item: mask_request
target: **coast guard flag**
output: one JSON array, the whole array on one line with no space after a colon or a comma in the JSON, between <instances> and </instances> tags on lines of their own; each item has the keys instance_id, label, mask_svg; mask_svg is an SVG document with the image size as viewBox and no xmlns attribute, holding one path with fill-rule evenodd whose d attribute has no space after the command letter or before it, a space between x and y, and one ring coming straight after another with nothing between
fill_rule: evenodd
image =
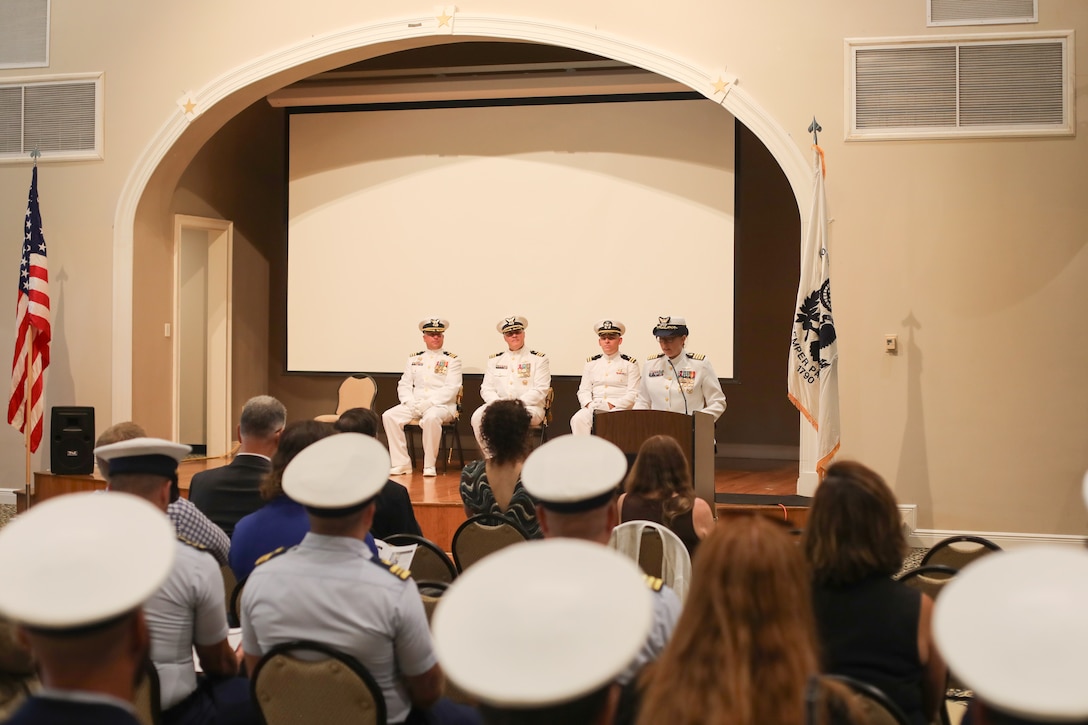
<instances>
[{"instance_id":1,"label":"coast guard flag","mask_svg":"<svg viewBox=\"0 0 1088 725\"><path fill-rule=\"evenodd\" d=\"M43 233L37 193L37 166L34 167L25 220L17 304L16 336L8 414L8 423L25 433L27 409L26 401L27 381L29 376L30 396L30 426L29 443L31 452L36 451L42 438L44 404L43 399L43 373L49 362L49 347L51 336L46 245Z\"/></svg>"},{"instance_id":2,"label":"coast guard flag","mask_svg":"<svg viewBox=\"0 0 1088 725\"><path fill-rule=\"evenodd\" d=\"M818 432L818 453L817 470L822 477L840 445L839 403L838 399L836 335L832 310L828 247L828 223L824 185L825 168L822 149L814 145L814 193L802 255L802 263L789 358L788 397Z\"/></svg>"}]
</instances>

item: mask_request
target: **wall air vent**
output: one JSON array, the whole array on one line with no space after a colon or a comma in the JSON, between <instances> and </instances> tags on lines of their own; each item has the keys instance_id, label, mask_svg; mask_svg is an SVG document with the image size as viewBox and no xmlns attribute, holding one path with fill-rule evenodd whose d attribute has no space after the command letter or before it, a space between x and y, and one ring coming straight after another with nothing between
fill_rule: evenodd
<instances>
[{"instance_id":1,"label":"wall air vent","mask_svg":"<svg viewBox=\"0 0 1088 725\"><path fill-rule=\"evenodd\" d=\"M949 26L1038 23L1038 7L1037 0L927 0L927 26Z\"/></svg>"},{"instance_id":2,"label":"wall air vent","mask_svg":"<svg viewBox=\"0 0 1088 725\"><path fill-rule=\"evenodd\" d=\"M49 0L3 0L0 4L0 69L46 67L49 63L49 28L50 6Z\"/></svg>"},{"instance_id":3,"label":"wall air vent","mask_svg":"<svg viewBox=\"0 0 1088 725\"><path fill-rule=\"evenodd\" d=\"M1029 36L980 36L948 40L924 39L846 40L848 140L861 140L979 136L1027 136L1070 135L1074 134L1072 32Z\"/></svg>"},{"instance_id":4,"label":"wall air vent","mask_svg":"<svg viewBox=\"0 0 1088 725\"><path fill-rule=\"evenodd\" d=\"M40 79L0 84L0 162L25 161L30 151L37 149L42 152L41 161L53 159L75 160L102 159L101 89L101 73L88 76Z\"/></svg>"}]
</instances>

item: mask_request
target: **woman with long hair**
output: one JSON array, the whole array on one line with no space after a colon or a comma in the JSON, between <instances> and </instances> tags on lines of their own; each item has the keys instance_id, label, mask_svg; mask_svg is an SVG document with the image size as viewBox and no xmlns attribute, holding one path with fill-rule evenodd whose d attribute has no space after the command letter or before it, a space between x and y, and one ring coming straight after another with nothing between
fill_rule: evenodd
<instances>
[{"instance_id":1,"label":"woman with long hair","mask_svg":"<svg viewBox=\"0 0 1088 725\"><path fill-rule=\"evenodd\" d=\"M466 516L488 513L502 516L520 528L531 538L543 538L535 512L535 502L522 485L520 479L522 466L530 451L528 435L531 417L521 400L498 400L487 407L481 420L481 435L488 458L468 463L461 472L460 491Z\"/></svg>"},{"instance_id":2,"label":"woman with long hair","mask_svg":"<svg viewBox=\"0 0 1088 725\"><path fill-rule=\"evenodd\" d=\"M692 556L698 544L715 528L714 514L706 501L696 497L692 484L688 460L677 441L669 436L657 435L647 439L642 445L625 483L625 493L621 495L618 502L621 522L648 520L665 526L678 535Z\"/></svg>"},{"instance_id":3,"label":"woman with long hair","mask_svg":"<svg viewBox=\"0 0 1088 725\"><path fill-rule=\"evenodd\" d=\"M704 540L695 559L691 586L680 620L665 651L643 678L644 690L637 723L641 725L820 725L853 722L847 693L841 686L820 679L814 620L809 600L809 577L802 555L791 536L781 525L760 514L731 518L729 526L719 527ZM807 703L811 698L814 712L810 723Z\"/></svg>"},{"instance_id":4,"label":"woman with long hair","mask_svg":"<svg viewBox=\"0 0 1088 725\"><path fill-rule=\"evenodd\" d=\"M811 567L814 608L827 671L863 680L885 692L916 725L933 722L944 699L946 668L933 643L930 625L933 603L930 597L891 578L901 568L907 549L896 499L884 480L874 471L857 462L840 462L832 465L816 491L803 537L803 549Z\"/></svg>"}]
</instances>

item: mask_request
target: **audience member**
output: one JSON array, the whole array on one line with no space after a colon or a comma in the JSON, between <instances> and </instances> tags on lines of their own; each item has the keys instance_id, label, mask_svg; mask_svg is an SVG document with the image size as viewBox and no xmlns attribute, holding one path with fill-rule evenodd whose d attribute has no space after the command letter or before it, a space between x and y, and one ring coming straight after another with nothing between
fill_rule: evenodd
<instances>
[{"instance_id":1,"label":"audience member","mask_svg":"<svg viewBox=\"0 0 1088 725\"><path fill-rule=\"evenodd\" d=\"M966 567L946 585L936 603L933 623L935 641L957 677L976 695L963 722L978 725L1041 725L1045 723L1088 723L1088 661L1083 654L1088 646L1088 553L1078 549L1043 545L992 554Z\"/></svg>"},{"instance_id":2,"label":"audience member","mask_svg":"<svg viewBox=\"0 0 1088 725\"><path fill-rule=\"evenodd\" d=\"M230 539L225 532L204 515L191 501L180 496L168 505L167 513L176 528L178 536L205 548L221 566L227 565L230 551ZM95 448L135 438L146 437L146 433L142 427L130 420L110 426L98 438L95 443ZM96 464L102 477L109 481L109 463L101 458L96 458Z\"/></svg>"},{"instance_id":3,"label":"audience member","mask_svg":"<svg viewBox=\"0 0 1088 725\"><path fill-rule=\"evenodd\" d=\"M478 722L475 712L440 698L444 678L434 655L427 621L418 589L407 571L376 559L364 542L375 513L374 500L390 473L388 452L375 439L356 433L344 433L319 440L299 453L284 471L282 483L285 494L307 507L311 528L299 546L256 567L250 576L242 596L243 647L248 668L252 672L262 655L276 645L296 639L321 642L361 661L382 689L389 723Z\"/></svg>"},{"instance_id":4,"label":"audience member","mask_svg":"<svg viewBox=\"0 0 1088 725\"><path fill-rule=\"evenodd\" d=\"M620 521L647 520L666 526L678 536L693 556L699 542L713 530L715 523L714 514L705 500L696 497L691 481L691 469L687 458L676 440L669 436L657 435L644 441L625 483L625 493L619 497Z\"/></svg>"},{"instance_id":5,"label":"audience member","mask_svg":"<svg viewBox=\"0 0 1088 725\"><path fill-rule=\"evenodd\" d=\"M616 445L597 437L572 436L560 437L546 443L528 456L523 471L524 486L536 501L537 515L544 538L575 538L607 546L612 530L618 522L616 494L627 465L626 457ZM653 591L653 625L638 655L618 677L618 684L625 685L647 664L657 658L669 640L680 614L681 603L677 595L658 578L646 577L648 587Z\"/></svg>"},{"instance_id":6,"label":"audience member","mask_svg":"<svg viewBox=\"0 0 1088 725\"><path fill-rule=\"evenodd\" d=\"M143 606L151 638L150 658L159 674L161 703L164 724L246 723L257 722L249 699L247 679L236 677L238 663L234 652L228 642L223 580L215 560L201 549L179 539L176 544L175 561L166 582ZM110 490L146 499L165 513L171 497L176 494L177 463L191 450L189 446L153 438L136 438L94 449L94 454L109 463ZM198 678L194 663L194 648L204 674ZM143 542L130 540L130 546L141 547Z\"/></svg>"},{"instance_id":7,"label":"audience member","mask_svg":"<svg viewBox=\"0 0 1088 725\"><path fill-rule=\"evenodd\" d=\"M490 457L467 464L461 473L460 492L466 516L488 513L502 516L520 528L531 538L541 538L541 533L535 511L535 503L520 481L522 466L529 452L528 432L530 425L530 416L521 400L502 400L489 405L484 415L480 432Z\"/></svg>"},{"instance_id":8,"label":"audience member","mask_svg":"<svg viewBox=\"0 0 1088 725\"><path fill-rule=\"evenodd\" d=\"M803 545L813 576L813 601L826 672L850 676L873 685L889 696L915 725L932 723L945 696L946 667L932 642L931 621L933 602L930 597L891 578L901 568L907 549L895 496L878 474L858 462L833 463L816 492L805 529Z\"/></svg>"},{"instance_id":9,"label":"audience member","mask_svg":"<svg viewBox=\"0 0 1088 725\"><path fill-rule=\"evenodd\" d=\"M149 635L140 606L160 588L169 574L175 554L175 534L167 519L154 507L131 496L74 493L42 502L4 528L0 535L0 614L18 623L18 639L34 654L42 686L6 721L11 724L70 723L93 725L139 725L133 706L134 690L148 649Z\"/></svg>"},{"instance_id":10,"label":"audience member","mask_svg":"<svg viewBox=\"0 0 1088 725\"><path fill-rule=\"evenodd\" d=\"M664 653L640 680L646 685L638 722L642 725L739 725L855 723L846 691L834 683L820 680L814 620L810 603L809 580L803 556L790 535L776 522L762 515L737 516L728 526L719 527L704 540L695 559L692 583L676 630ZM814 699L815 715L811 721L806 716L806 699Z\"/></svg>"},{"instance_id":11,"label":"audience member","mask_svg":"<svg viewBox=\"0 0 1088 725\"><path fill-rule=\"evenodd\" d=\"M530 415L532 425L540 424L544 417L544 407L551 382L550 363L547 354L525 348L525 331L528 325L526 318L519 316L510 316L497 323L496 328L503 336L508 349L492 355L487 364L480 390L483 404L473 412L470 422L482 455L487 458L486 440L482 433L482 420L486 409L497 401L508 400L521 400Z\"/></svg>"},{"instance_id":12,"label":"audience member","mask_svg":"<svg viewBox=\"0 0 1088 725\"><path fill-rule=\"evenodd\" d=\"M371 532L374 537L382 539L394 534L409 534L421 536L422 532L416 519L407 488L393 480L387 480L375 501L376 510ZM379 420L377 414L371 410L363 408L354 408L344 412L334 424L337 431L358 433L376 438Z\"/></svg>"},{"instance_id":13,"label":"audience member","mask_svg":"<svg viewBox=\"0 0 1088 725\"><path fill-rule=\"evenodd\" d=\"M709 360L702 354L686 352L685 347L689 331L685 319L677 317L659 317L653 332L659 343L661 354L651 357L644 366L639 395L634 407L638 409L662 410L690 414L701 410L718 420L726 408L726 399L720 383Z\"/></svg>"},{"instance_id":14,"label":"audience member","mask_svg":"<svg viewBox=\"0 0 1088 725\"><path fill-rule=\"evenodd\" d=\"M263 395L252 398L244 405L237 430L240 446L238 453L229 465L197 473L191 479L189 499L231 537L237 522L244 516L257 510L263 504L258 486L271 469L271 457L278 446L280 435L286 423L286 408L272 396Z\"/></svg>"},{"instance_id":15,"label":"audience member","mask_svg":"<svg viewBox=\"0 0 1088 725\"><path fill-rule=\"evenodd\" d=\"M462 385L462 364L455 354L444 350L444 333L449 327L448 319L430 318L418 323L426 348L409 357L397 388L399 404L386 410L382 417L389 446L392 467L390 475L403 475L412 471L404 426L414 419L418 419L423 444L423 476L428 477L436 476L436 460L441 438L442 425L452 420L457 413L457 397Z\"/></svg>"},{"instance_id":16,"label":"audience member","mask_svg":"<svg viewBox=\"0 0 1088 725\"><path fill-rule=\"evenodd\" d=\"M602 320L593 325L602 352L587 359L577 393L580 408L570 419L571 433L589 435L592 430L594 416L597 411L606 412L632 409L637 398L640 384L640 370L636 359L618 352L626 329L622 321Z\"/></svg>"},{"instance_id":17,"label":"audience member","mask_svg":"<svg viewBox=\"0 0 1088 725\"><path fill-rule=\"evenodd\" d=\"M453 582L433 616L436 652L451 681L480 701L481 714L487 725L604 725L611 722L618 697L617 675L628 666L645 640L651 623L651 595L635 562L606 547L583 541L561 539L520 543L497 552L480 561ZM486 625L502 646L489 646L480 639L481 617L486 617Z\"/></svg>"},{"instance_id":18,"label":"audience member","mask_svg":"<svg viewBox=\"0 0 1088 725\"><path fill-rule=\"evenodd\" d=\"M284 429L277 449L272 458L272 470L260 485L260 494L265 503L261 508L239 520L233 535L230 557L230 564L237 580L242 581L251 573L258 560L276 550L289 548L300 543L310 528L309 518L303 506L284 495L282 487L283 472L296 455L308 446L336 432L332 425L314 420L289 422Z\"/></svg>"}]
</instances>

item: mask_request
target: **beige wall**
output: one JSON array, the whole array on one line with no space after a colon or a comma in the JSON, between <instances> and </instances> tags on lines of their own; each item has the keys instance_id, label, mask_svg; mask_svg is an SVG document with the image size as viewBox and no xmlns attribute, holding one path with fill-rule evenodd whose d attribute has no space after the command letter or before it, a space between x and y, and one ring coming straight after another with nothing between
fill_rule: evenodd
<instances>
[{"instance_id":1,"label":"beige wall","mask_svg":"<svg viewBox=\"0 0 1088 725\"><path fill-rule=\"evenodd\" d=\"M887 476L904 502L918 503L920 527L1083 535L1088 529L1078 486L1088 463L1088 387L1084 383L1083 309L1088 308L1088 204L1083 203L1088 171L1087 53L1078 53L1078 134L1075 138L863 143L843 143L843 37L964 33L963 29L925 29L923 3L805 2L744 3L689 0L665 5L589 0L555 0L545 5L482 0L460 14L527 18L623 41L622 46L664 53L709 76L726 67L767 118L795 138L795 154L808 154L807 125L815 113L825 129L821 139L828 156L836 319L839 333L843 455L862 459ZM410 45L409 40L351 51L297 68L294 53L326 35L432 10L391 1L286 3L246 0L216 4L53 1L51 73L105 71L106 160L96 163L43 164L40 182L55 306L53 358L46 403L94 405L100 428L112 421L110 323L116 286L111 271L123 258L125 233L134 234L133 413L159 435L169 417L160 394L169 377L169 345L160 332L170 304L143 287L168 285L173 212L213 216L217 196L246 190L214 190L210 179L186 193L178 182L200 148L223 124L275 87L324 67ZM13 287L29 175L28 166L0 166L0 228L9 229L0 259ZM188 91L214 96L218 80L258 66L253 84L207 109L165 150L156 146L178 118L177 98ZM1041 0L1038 25L973 30L1088 29L1088 5L1080 0ZM0 433L0 486L21 483L20 436L9 428ZM270 259L266 232L280 220L254 218L246 259ZM132 229L114 229L131 184L144 190ZM280 183L260 176L261 158L246 158L247 138L239 138L231 152L238 164L255 164L253 184ZM892 358L881 351L884 333L899 333L903 352ZM136 178L146 158L161 154L163 159L149 179ZM12 340L11 320L0 320L0 340ZM26 72L0 71L0 81ZM255 350L265 330L253 329ZM388 37L404 34L391 23Z\"/></svg>"}]
</instances>

